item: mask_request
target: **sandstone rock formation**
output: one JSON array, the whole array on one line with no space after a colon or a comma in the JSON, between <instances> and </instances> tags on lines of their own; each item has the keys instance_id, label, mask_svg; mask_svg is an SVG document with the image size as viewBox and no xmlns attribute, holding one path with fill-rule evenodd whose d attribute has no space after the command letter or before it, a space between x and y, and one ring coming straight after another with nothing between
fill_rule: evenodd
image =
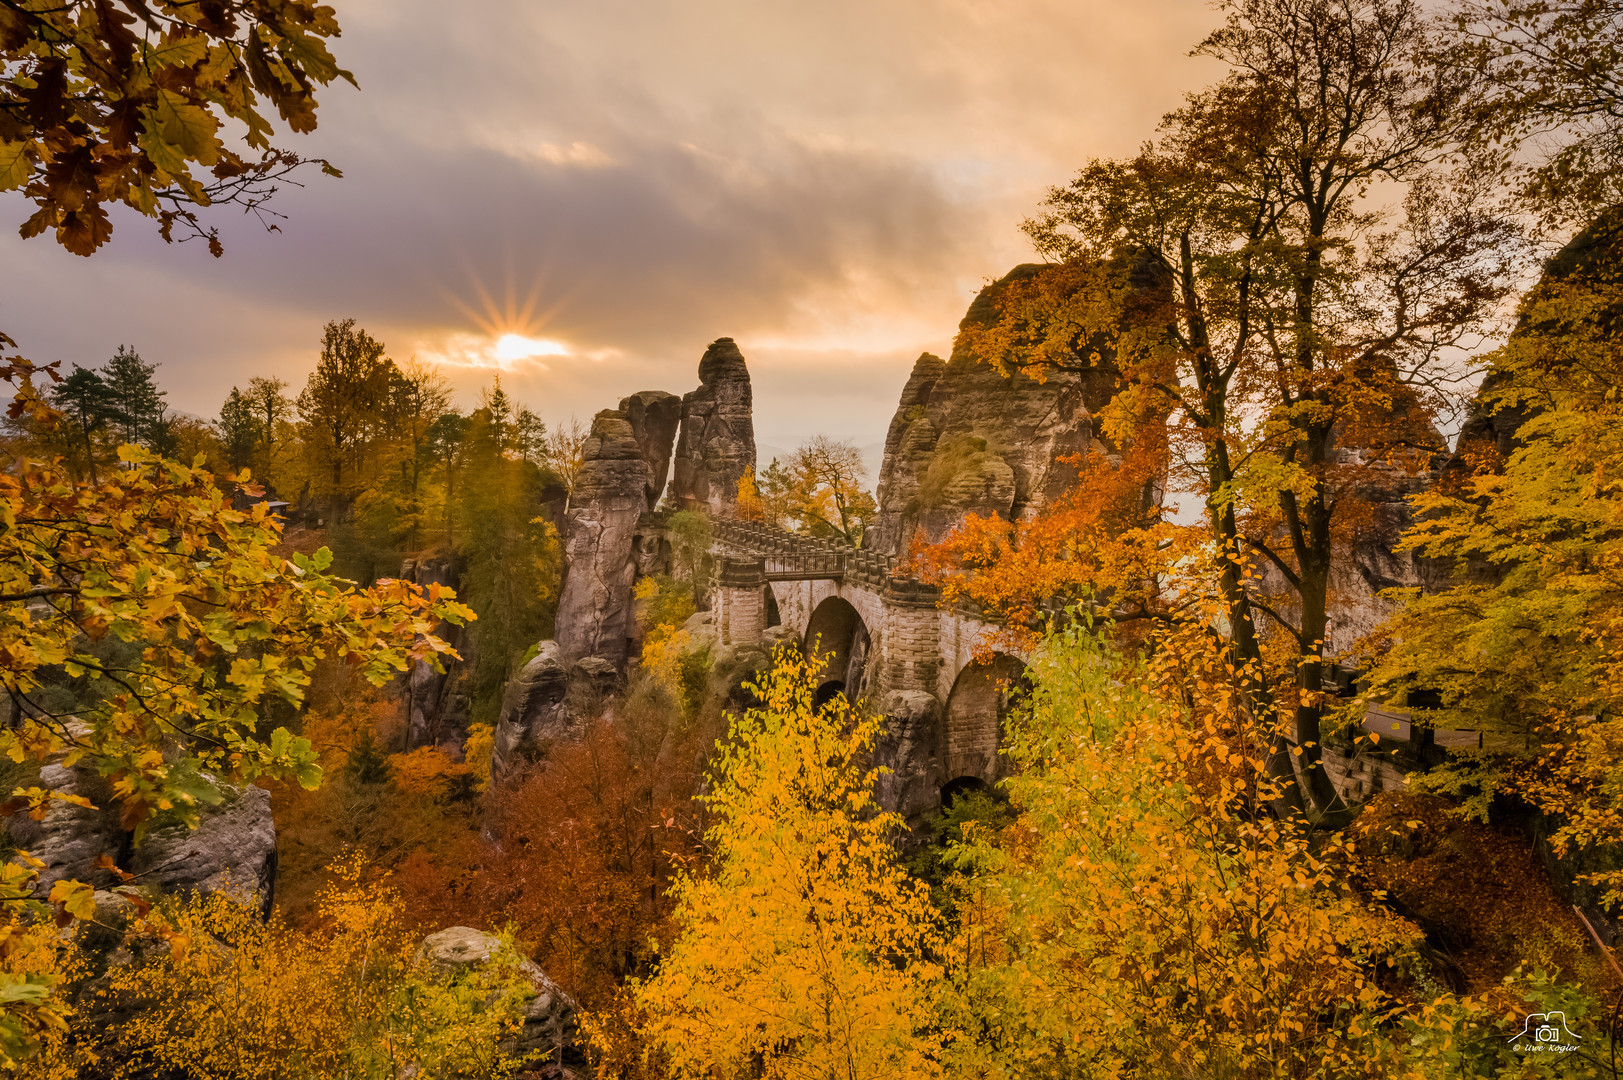
<instances>
[{"instance_id":1,"label":"sandstone rock formation","mask_svg":"<svg viewBox=\"0 0 1623 1080\"><path fill-rule=\"evenodd\" d=\"M509 775L521 764L542 757L553 740L573 733L573 723L564 704L568 686L568 667L561 661L557 642L543 641L538 651L508 683L495 731L492 755L492 777L498 781Z\"/></svg>"},{"instance_id":2,"label":"sandstone rock formation","mask_svg":"<svg viewBox=\"0 0 1623 1080\"><path fill-rule=\"evenodd\" d=\"M1091 414L1109 402L1112 388L1108 377L1055 371L1044 383L1020 374L1005 376L958 348L947 363L926 352L915 364L888 430L878 486L879 516L863 545L893 556L904 552L916 531L932 542L940 539L969 512L1014 519L1032 512L1076 482L1076 471L1058 459L1104 446L1095 442ZM995 318L995 301L1002 289L1040 269L1026 264L979 292L959 328Z\"/></svg>"},{"instance_id":3,"label":"sandstone rock formation","mask_svg":"<svg viewBox=\"0 0 1623 1080\"><path fill-rule=\"evenodd\" d=\"M534 995L526 1006L521 1028L502 1048L515 1056L540 1055L539 1063L580 1064L583 1060L577 1049L578 1027L576 1003L532 961L520 957L519 970L534 988ZM418 949L416 962L433 972L452 977L478 970L498 955L502 947L500 939L472 928L457 926L429 935Z\"/></svg>"},{"instance_id":4,"label":"sandstone rock formation","mask_svg":"<svg viewBox=\"0 0 1623 1080\"><path fill-rule=\"evenodd\" d=\"M682 399L673 394L662 391L643 391L621 400L618 410L625 415L649 470L649 478L646 490L647 504L651 508L657 505L668 479L673 448L682 417Z\"/></svg>"},{"instance_id":5,"label":"sandstone rock formation","mask_svg":"<svg viewBox=\"0 0 1623 1080\"><path fill-rule=\"evenodd\" d=\"M45 863L36 889L43 896L57 880L73 879L104 887L116 884L112 873L95 865L102 854L137 875L141 884L166 892L195 890L206 893L224 892L268 915L272 899L276 864L276 839L268 791L258 787L219 787L224 799L217 805L199 807L199 823L195 830L178 821L152 826L140 844L132 847L132 836L119 825L119 808L105 781L90 768L53 765L41 769L40 786L65 794L85 797L97 806L95 810L55 801L41 822L19 813L6 821L6 830L15 845Z\"/></svg>"},{"instance_id":6,"label":"sandstone rock formation","mask_svg":"<svg viewBox=\"0 0 1623 1080\"><path fill-rule=\"evenodd\" d=\"M682 400L681 423L669 501L679 509L707 508L714 513L725 513L735 504L739 479L756 467L756 449L753 428L751 383L745 360L732 338L723 337L710 344L699 364L700 387L686 395Z\"/></svg>"},{"instance_id":7,"label":"sandstone rock formation","mask_svg":"<svg viewBox=\"0 0 1623 1080\"><path fill-rule=\"evenodd\" d=\"M643 444L626 414L615 409L598 412L582 451L582 462L573 487L563 540L567 560L556 619L558 645L562 659L570 662L585 656L601 656L620 666L626 661L639 520L649 510L648 493L653 481Z\"/></svg>"},{"instance_id":8,"label":"sandstone rock formation","mask_svg":"<svg viewBox=\"0 0 1623 1080\"><path fill-rule=\"evenodd\" d=\"M152 828L134 850L130 868L140 882L165 892L194 891L205 893L224 893L268 916L273 902L277 849L269 792L255 785L239 789L221 785L222 803L199 809L199 822L195 830L179 822Z\"/></svg>"},{"instance_id":9,"label":"sandstone rock formation","mask_svg":"<svg viewBox=\"0 0 1623 1080\"><path fill-rule=\"evenodd\" d=\"M585 657L571 665L564 662L556 641L540 642L536 654L508 684L495 730L492 754L492 777L500 782L525 765L545 759L553 745L579 736L591 718L601 713L604 701L622 688L623 678L617 666L602 657Z\"/></svg>"},{"instance_id":10,"label":"sandstone rock formation","mask_svg":"<svg viewBox=\"0 0 1623 1080\"><path fill-rule=\"evenodd\" d=\"M877 711L884 719L884 732L874 748L874 762L887 770L875 782L875 798L879 805L900 814L911 823L918 823L926 813L940 808L942 782L939 739L942 709L933 694L915 691L892 691L883 695L877 703Z\"/></svg>"},{"instance_id":11,"label":"sandstone rock formation","mask_svg":"<svg viewBox=\"0 0 1623 1080\"><path fill-rule=\"evenodd\" d=\"M4 827L15 845L46 864L40 873L36 892L43 897L57 880L70 879L102 886L114 884L112 874L95 866L98 857L105 854L121 866L127 853L130 837L119 825L117 808L108 785L95 770L81 765L72 769L55 763L40 769L40 786L60 794L87 798L97 809L86 808L54 800L42 821L36 821L26 814L16 814L7 819Z\"/></svg>"},{"instance_id":12,"label":"sandstone rock formation","mask_svg":"<svg viewBox=\"0 0 1623 1080\"><path fill-rule=\"evenodd\" d=\"M438 671L424 661L414 661L403 679L408 721L408 744L413 747L438 743L449 730L460 728L466 724L470 702L464 684L465 673L473 669L475 641L465 628L441 622L435 632L459 651L463 660L446 662L444 672ZM435 584L457 588L460 583L456 565L450 558L409 559L402 566L400 578L425 588Z\"/></svg>"}]
</instances>

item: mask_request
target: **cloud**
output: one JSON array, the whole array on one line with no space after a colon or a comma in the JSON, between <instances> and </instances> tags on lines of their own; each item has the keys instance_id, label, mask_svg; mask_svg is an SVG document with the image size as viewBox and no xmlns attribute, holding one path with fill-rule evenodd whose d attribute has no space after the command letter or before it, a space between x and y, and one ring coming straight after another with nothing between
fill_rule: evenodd
<instances>
[{"instance_id":1,"label":"cloud","mask_svg":"<svg viewBox=\"0 0 1623 1080\"><path fill-rule=\"evenodd\" d=\"M340 5L340 56L364 89L328 92L316 136L288 144L335 160L346 174L281 192L282 232L265 235L250 221L220 216L228 254L217 262L193 245L163 246L147 223L120 216L112 249L84 261L36 242L0 237L0 259L30 268L0 294L0 323L40 358L95 363L129 340L161 368L177 405L210 414L231 385L263 372L302 382L326 319L354 316L399 355L443 359L467 400L495 371L544 416L586 415L640 388L691 389L700 352L715 336L736 336L757 373L757 414L763 429L810 435L806 403L860 442L880 437L910 363L922 348L944 350L974 289L1026 255L1015 226L1043 191L1090 155L1129 152L1202 70L1182 55L1212 19L1203 3L1164 0L1131 6L1051 0L830 0L814 5L737 0L559 0L541 6L516 0L360 0ZM496 356L503 335L556 343L560 352ZM20 200L0 197L0 220L21 221Z\"/></svg>"}]
</instances>

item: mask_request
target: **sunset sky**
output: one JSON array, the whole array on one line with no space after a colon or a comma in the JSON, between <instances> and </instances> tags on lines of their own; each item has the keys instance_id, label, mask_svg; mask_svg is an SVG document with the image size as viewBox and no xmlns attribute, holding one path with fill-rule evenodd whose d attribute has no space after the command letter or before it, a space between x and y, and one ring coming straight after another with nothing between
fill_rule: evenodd
<instances>
[{"instance_id":1,"label":"sunset sky","mask_svg":"<svg viewBox=\"0 0 1623 1080\"><path fill-rule=\"evenodd\" d=\"M736 337L754 372L758 439L785 448L818 431L866 444L880 441L909 366L921 350L944 352L974 290L1029 255L1017 225L1052 185L1092 156L1126 154L1151 133L1158 116L1216 72L1185 54L1216 20L1199 0L824 0L789 4L778 0L333 0L345 32L335 49L362 86L327 89L314 137L281 137L280 145L333 160L346 174L278 195L282 232L270 235L233 211L216 212L227 254L214 261L198 243L163 245L150 222L118 215L112 246L88 260L14 231L28 212L19 195L0 196L0 323L33 359L97 365L124 342L157 363L174 407L212 417L231 386L263 373L303 385L327 319L353 316L401 360L412 355L442 363L466 408L498 369L506 386L550 422L590 414L639 389L692 390L702 348L719 335Z\"/></svg>"}]
</instances>

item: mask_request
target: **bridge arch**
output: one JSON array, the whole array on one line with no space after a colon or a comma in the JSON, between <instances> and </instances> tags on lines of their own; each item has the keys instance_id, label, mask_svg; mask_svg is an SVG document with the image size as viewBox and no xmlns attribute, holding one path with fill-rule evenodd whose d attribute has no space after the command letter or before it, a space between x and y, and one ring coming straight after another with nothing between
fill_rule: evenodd
<instances>
[{"instance_id":1,"label":"bridge arch","mask_svg":"<svg viewBox=\"0 0 1623 1080\"><path fill-rule=\"evenodd\" d=\"M821 657L817 698L819 704L842 692L853 700L863 694L866 686L865 677L871 638L862 616L850 602L840 596L829 596L821 601L811 614L803 639L803 646L807 657Z\"/></svg>"},{"instance_id":2,"label":"bridge arch","mask_svg":"<svg viewBox=\"0 0 1623 1080\"><path fill-rule=\"evenodd\" d=\"M961 791L987 786L1005 774L1004 763L998 752L1004 721L1011 707L1029 692L1028 670L1024 662L1010 654L996 653L987 661L971 661L957 675L943 709L941 757L941 795L944 803Z\"/></svg>"}]
</instances>

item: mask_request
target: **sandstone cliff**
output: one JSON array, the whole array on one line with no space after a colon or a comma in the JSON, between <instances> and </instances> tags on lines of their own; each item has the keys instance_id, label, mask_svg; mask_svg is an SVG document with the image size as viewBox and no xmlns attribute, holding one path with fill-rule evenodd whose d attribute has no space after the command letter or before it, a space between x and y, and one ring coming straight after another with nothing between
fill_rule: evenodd
<instances>
[{"instance_id":1,"label":"sandstone cliff","mask_svg":"<svg viewBox=\"0 0 1623 1080\"><path fill-rule=\"evenodd\" d=\"M971 512L1014 519L1032 513L1076 482L1076 470L1058 460L1096 448L1091 414L1110 400L1111 384L1105 376L1056 371L1044 382L1019 374L1005 376L956 347L949 362L926 353L916 361L888 430L878 487L879 516L864 545L890 555L903 554L915 532L934 543ZM994 319L996 299L1004 288L1041 268L1027 263L980 291L959 327Z\"/></svg>"},{"instance_id":2,"label":"sandstone cliff","mask_svg":"<svg viewBox=\"0 0 1623 1080\"><path fill-rule=\"evenodd\" d=\"M680 436L677 442L669 502L679 509L705 508L714 513L727 513L735 504L739 479L756 467L756 448L753 428L751 383L745 360L732 338L723 337L711 344L699 363L700 386L682 399Z\"/></svg>"}]
</instances>

